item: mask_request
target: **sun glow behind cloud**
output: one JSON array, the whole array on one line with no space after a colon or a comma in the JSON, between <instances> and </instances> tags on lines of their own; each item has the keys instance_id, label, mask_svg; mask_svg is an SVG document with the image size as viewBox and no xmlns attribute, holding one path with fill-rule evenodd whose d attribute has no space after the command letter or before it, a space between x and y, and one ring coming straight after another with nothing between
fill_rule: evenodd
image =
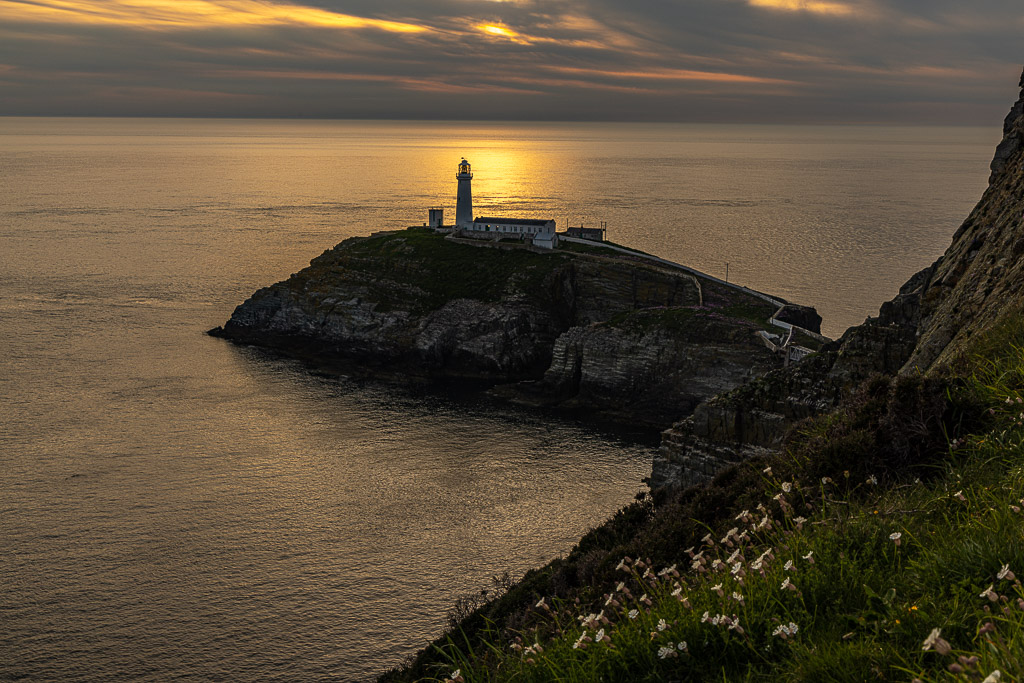
<instances>
[{"instance_id":1,"label":"sun glow behind cloud","mask_svg":"<svg viewBox=\"0 0 1024 683\"><path fill-rule=\"evenodd\" d=\"M414 33L428 31L429 27L411 23L362 17L288 3L252 0L40 0L31 3L19 0L0 0L0 15L9 21L20 21L77 24L108 24L144 28L223 26L247 26L291 24L346 29L368 28L400 33Z\"/></svg>"}]
</instances>

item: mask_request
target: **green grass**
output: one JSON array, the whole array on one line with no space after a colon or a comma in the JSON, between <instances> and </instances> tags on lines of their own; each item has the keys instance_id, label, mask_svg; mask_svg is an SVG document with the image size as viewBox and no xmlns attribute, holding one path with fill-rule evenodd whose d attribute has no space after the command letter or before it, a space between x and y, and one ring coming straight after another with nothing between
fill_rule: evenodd
<instances>
[{"instance_id":1,"label":"green grass","mask_svg":"<svg viewBox=\"0 0 1024 683\"><path fill-rule=\"evenodd\" d=\"M434 647L408 674L424 680L446 680L458 668L464 681L743 681L993 681L1024 680L1024 587L1009 571L1024 574L1024 317L1017 315L987 334L950 377L877 378L864 385L838 412L807 422L779 457L747 461L723 473L706 489L693 489L656 506L641 500L586 537L567 559L529 575L502 600L486 605ZM792 622L798 629L790 636L779 630Z\"/></svg>"},{"instance_id":2,"label":"green grass","mask_svg":"<svg viewBox=\"0 0 1024 683\"><path fill-rule=\"evenodd\" d=\"M456 298L468 298L489 302L497 301L507 295L520 293L543 302L546 292L546 280L569 256L558 254L540 254L526 250L485 248L452 242L430 230L413 228L399 232L367 238L350 239L312 261L310 267L290 279L285 286L329 296L331 282L373 282L375 286L367 289L367 297L375 301L381 311L401 309L419 313L435 309Z\"/></svg>"}]
</instances>

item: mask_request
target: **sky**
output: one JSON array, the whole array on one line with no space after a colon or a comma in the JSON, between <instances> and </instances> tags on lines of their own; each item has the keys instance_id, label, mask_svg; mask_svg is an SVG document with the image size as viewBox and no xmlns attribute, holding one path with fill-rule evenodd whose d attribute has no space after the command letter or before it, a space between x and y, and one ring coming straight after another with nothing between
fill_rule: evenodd
<instances>
[{"instance_id":1,"label":"sky","mask_svg":"<svg viewBox=\"0 0 1024 683\"><path fill-rule=\"evenodd\" d=\"M0 0L0 115L280 117L396 119L658 121L772 123L917 123L989 126L1001 120L1016 97L1024 54L1024 1L1007 0L294 0Z\"/></svg>"}]
</instances>

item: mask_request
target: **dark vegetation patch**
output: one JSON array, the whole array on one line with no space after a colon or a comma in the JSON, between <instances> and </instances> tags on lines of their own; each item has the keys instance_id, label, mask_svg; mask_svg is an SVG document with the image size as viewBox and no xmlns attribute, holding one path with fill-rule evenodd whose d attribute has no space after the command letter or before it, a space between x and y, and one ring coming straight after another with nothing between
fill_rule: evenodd
<instances>
[{"instance_id":1,"label":"dark vegetation patch","mask_svg":"<svg viewBox=\"0 0 1024 683\"><path fill-rule=\"evenodd\" d=\"M412 228L404 231L367 238L351 238L313 260L309 268L288 280L285 285L297 291L329 296L332 283L373 284L365 289L367 299L376 302L380 311L399 310L421 313L437 309L452 299L467 298L487 302L495 302L511 294L521 294L542 303L548 294L547 279L570 257L558 254L540 254L524 249L498 249L455 243L430 230Z\"/></svg>"}]
</instances>

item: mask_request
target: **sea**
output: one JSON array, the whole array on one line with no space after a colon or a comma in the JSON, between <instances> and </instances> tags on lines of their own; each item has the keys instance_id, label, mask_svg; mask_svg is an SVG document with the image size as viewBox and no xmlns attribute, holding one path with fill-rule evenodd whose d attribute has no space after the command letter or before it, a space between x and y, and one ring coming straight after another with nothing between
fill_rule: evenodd
<instances>
[{"instance_id":1,"label":"sea","mask_svg":"<svg viewBox=\"0 0 1024 683\"><path fill-rule=\"evenodd\" d=\"M644 491L656 440L491 400L484 394L373 383L204 335L255 290L285 278L345 238L425 223L429 207L454 215L457 164L463 156L472 163L476 214L552 218L561 226L606 227L609 239L817 309L831 337L874 314L908 277L937 258L984 189L1000 127L934 127L0 118L0 680L369 680L442 634L452 603L567 553L579 537Z\"/></svg>"}]
</instances>

